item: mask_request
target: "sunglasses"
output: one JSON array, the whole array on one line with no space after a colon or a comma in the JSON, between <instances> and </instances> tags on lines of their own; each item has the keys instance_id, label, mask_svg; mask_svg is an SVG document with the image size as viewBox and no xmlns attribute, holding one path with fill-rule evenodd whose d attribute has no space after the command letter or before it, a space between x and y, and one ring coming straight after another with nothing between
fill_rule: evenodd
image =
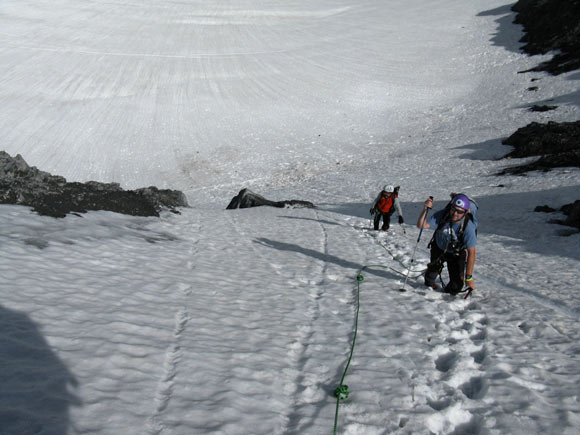
<instances>
[{"instance_id":1,"label":"sunglasses","mask_svg":"<svg viewBox=\"0 0 580 435\"><path fill-rule=\"evenodd\" d=\"M454 212L461 215L466 213L466 210L460 209L462 208L452 207L451 210L452 214Z\"/></svg>"}]
</instances>

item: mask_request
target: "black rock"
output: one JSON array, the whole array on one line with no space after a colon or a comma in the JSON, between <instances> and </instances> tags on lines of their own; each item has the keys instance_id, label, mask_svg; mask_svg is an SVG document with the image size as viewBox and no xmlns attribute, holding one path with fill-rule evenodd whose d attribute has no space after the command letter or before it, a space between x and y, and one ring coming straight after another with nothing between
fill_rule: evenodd
<instances>
[{"instance_id":1,"label":"black rock","mask_svg":"<svg viewBox=\"0 0 580 435\"><path fill-rule=\"evenodd\" d=\"M546 71L554 75L575 70L580 68L580 0L520 0L512 6L512 10L516 12L515 24L522 24L525 35L520 41L526 44L521 48L530 55L546 54L553 51L558 53L550 60L542 63L536 67L524 72L535 71Z\"/></svg>"},{"instance_id":2,"label":"black rock","mask_svg":"<svg viewBox=\"0 0 580 435\"><path fill-rule=\"evenodd\" d=\"M543 206L539 206L535 207L534 212L541 212L550 213L556 211L555 209L548 206L549 205L545 205Z\"/></svg>"},{"instance_id":3,"label":"black rock","mask_svg":"<svg viewBox=\"0 0 580 435\"><path fill-rule=\"evenodd\" d=\"M312 202L297 200L273 201L269 200L260 195L256 194L245 187L232 199L226 208L227 209L248 208L262 206L270 206L280 208L290 207L297 208L316 208Z\"/></svg>"},{"instance_id":4,"label":"black rock","mask_svg":"<svg viewBox=\"0 0 580 435\"><path fill-rule=\"evenodd\" d=\"M580 200L577 200L573 203L562 206L561 210L567 217L567 219L561 222L562 224L575 227L580 229Z\"/></svg>"},{"instance_id":5,"label":"black rock","mask_svg":"<svg viewBox=\"0 0 580 435\"><path fill-rule=\"evenodd\" d=\"M518 158L538 155L553 154L576 150L580 150L580 121L562 123L550 122L544 124L533 122L526 126L519 129L513 134L501 143L512 146L516 149L505 156Z\"/></svg>"},{"instance_id":6,"label":"black rock","mask_svg":"<svg viewBox=\"0 0 580 435\"><path fill-rule=\"evenodd\" d=\"M535 105L531 107L527 110L534 112L544 112L554 110L559 106L541 105Z\"/></svg>"},{"instance_id":7,"label":"black rock","mask_svg":"<svg viewBox=\"0 0 580 435\"><path fill-rule=\"evenodd\" d=\"M569 226L575 227L580 229L580 200L576 200L574 203L568 204L561 207L559 211L563 212L567 216L568 217L564 220L559 219L550 221L552 223ZM533 210L536 212L542 212L551 213L557 211L557 210L547 205L542 206L538 206Z\"/></svg>"},{"instance_id":8,"label":"black rock","mask_svg":"<svg viewBox=\"0 0 580 435\"><path fill-rule=\"evenodd\" d=\"M56 217L63 217L72 212L81 213L91 210L105 210L125 214L140 216L158 216L161 210L166 209L177 213L177 207L188 207L187 201L185 196L182 192L173 190L161 190L154 187L143 188L133 191L125 191L116 183L102 183L91 181L85 183L67 182L64 177L52 175L29 166L19 154L13 158L6 152L0 150L0 204L18 204L32 207L38 214Z\"/></svg>"},{"instance_id":9,"label":"black rock","mask_svg":"<svg viewBox=\"0 0 580 435\"><path fill-rule=\"evenodd\" d=\"M507 154L504 158L521 158L535 156L542 156L537 161L518 167L505 169L501 174L519 174L533 170L539 170L548 171L552 168L559 167L580 167L580 121L562 123L550 122L543 124L533 122L525 127L519 129L501 143L513 146L514 150Z\"/></svg>"}]
</instances>

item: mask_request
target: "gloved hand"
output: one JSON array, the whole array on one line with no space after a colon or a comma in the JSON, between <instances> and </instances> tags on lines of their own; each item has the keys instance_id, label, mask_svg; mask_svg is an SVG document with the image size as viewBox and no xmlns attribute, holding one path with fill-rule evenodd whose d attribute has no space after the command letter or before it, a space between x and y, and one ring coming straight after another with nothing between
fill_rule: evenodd
<instances>
[{"instance_id":1,"label":"gloved hand","mask_svg":"<svg viewBox=\"0 0 580 435\"><path fill-rule=\"evenodd\" d=\"M399 216L398 219L399 224L403 224L404 222L404 220L402 216Z\"/></svg>"},{"instance_id":2,"label":"gloved hand","mask_svg":"<svg viewBox=\"0 0 580 435\"><path fill-rule=\"evenodd\" d=\"M374 207L369 210L369 211L371 215L374 215L375 213L375 209Z\"/></svg>"}]
</instances>

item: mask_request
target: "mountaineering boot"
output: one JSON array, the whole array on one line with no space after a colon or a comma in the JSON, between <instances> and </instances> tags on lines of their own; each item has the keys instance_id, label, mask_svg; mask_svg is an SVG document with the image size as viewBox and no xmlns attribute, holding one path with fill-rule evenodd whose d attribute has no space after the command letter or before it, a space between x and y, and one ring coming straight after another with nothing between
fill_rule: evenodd
<instances>
[{"instance_id":1,"label":"mountaineering boot","mask_svg":"<svg viewBox=\"0 0 580 435\"><path fill-rule=\"evenodd\" d=\"M444 287L444 292L449 294L453 296L457 295L461 290L462 285L458 286L456 282L452 281L451 281Z\"/></svg>"}]
</instances>

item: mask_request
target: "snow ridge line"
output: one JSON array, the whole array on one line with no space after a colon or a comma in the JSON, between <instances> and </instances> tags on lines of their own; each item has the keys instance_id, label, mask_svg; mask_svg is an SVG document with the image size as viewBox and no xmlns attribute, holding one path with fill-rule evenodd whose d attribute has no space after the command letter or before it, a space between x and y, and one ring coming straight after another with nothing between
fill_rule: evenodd
<instances>
[{"instance_id":1,"label":"snow ridge line","mask_svg":"<svg viewBox=\"0 0 580 435\"><path fill-rule=\"evenodd\" d=\"M184 308L180 308L175 315L175 321L173 333L173 340L166 350L163 372L155 394L155 409L152 415L148 420L147 425L150 427L148 433L152 435L160 435L164 430L164 426L160 416L167 407L172 396L174 384L174 380L177 374L177 367L182 357L182 353L180 343L182 335L190 318L188 311Z\"/></svg>"}]
</instances>

